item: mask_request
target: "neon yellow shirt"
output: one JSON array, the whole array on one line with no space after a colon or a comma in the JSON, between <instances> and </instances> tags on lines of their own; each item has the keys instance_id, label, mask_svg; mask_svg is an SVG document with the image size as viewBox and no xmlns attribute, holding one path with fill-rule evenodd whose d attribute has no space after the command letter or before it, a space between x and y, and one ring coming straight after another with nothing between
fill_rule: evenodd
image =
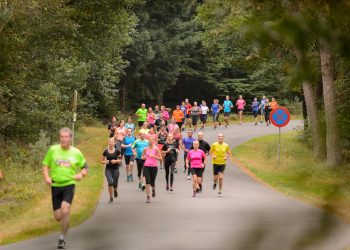
<instances>
[{"instance_id":1,"label":"neon yellow shirt","mask_svg":"<svg viewBox=\"0 0 350 250\"><path fill-rule=\"evenodd\" d=\"M225 158L230 150L230 149L229 145L225 143L221 144L220 144L217 142L215 142L211 147L210 152L216 156L216 158L213 158L212 161L213 164L218 164L223 165L221 164L226 164L226 162Z\"/></svg>"},{"instance_id":2,"label":"neon yellow shirt","mask_svg":"<svg viewBox=\"0 0 350 250\"><path fill-rule=\"evenodd\" d=\"M74 177L76 175L77 171L83 168L85 164L85 159L83 155L80 150L76 148L71 146L69 150L62 149L61 144L51 146L46 155L42 163L50 169L50 176L53 182L52 185L54 187L62 187L74 184L76 184Z\"/></svg>"},{"instance_id":3,"label":"neon yellow shirt","mask_svg":"<svg viewBox=\"0 0 350 250\"><path fill-rule=\"evenodd\" d=\"M147 115L147 109L139 108L136 113L138 116L138 121L146 121Z\"/></svg>"}]
</instances>

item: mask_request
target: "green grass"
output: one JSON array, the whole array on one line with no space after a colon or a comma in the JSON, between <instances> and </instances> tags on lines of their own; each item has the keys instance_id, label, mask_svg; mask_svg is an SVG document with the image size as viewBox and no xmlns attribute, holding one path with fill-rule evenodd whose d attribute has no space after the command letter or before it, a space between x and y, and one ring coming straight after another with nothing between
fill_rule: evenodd
<instances>
[{"instance_id":1,"label":"green grass","mask_svg":"<svg viewBox=\"0 0 350 250\"><path fill-rule=\"evenodd\" d=\"M350 185L350 166L344 166L336 168L327 167L324 163L315 161L312 156L310 149L298 140L298 132L291 132L282 135L281 160L280 166L278 165L277 156L277 149L278 135L271 135L253 139L235 148L233 152L240 164L259 179L276 189L286 194L303 200L317 206L325 209L350 222Z\"/></svg>"},{"instance_id":2,"label":"green grass","mask_svg":"<svg viewBox=\"0 0 350 250\"><path fill-rule=\"evenodd\" d=\"M0 221L1 225L0 230L0 245L7 244L39 236L55 231L59 231L59 225L54 221L52 211L50 188L43 183L41 171L32 169L26 166L7 165L1 165L5 175L5 181L1 182L1 186ZM103 182L103 177L102 166L98 163L102 150L106 145L107 135L105 126L83 128L77 135L77 146L83 153L87 159L90 167L90 171L88 175L82 182L77 185L76 192L72 207L71 226L75 226L81 223L91 216L95 209L101 193Z\"/></svg>"}]
</instances>

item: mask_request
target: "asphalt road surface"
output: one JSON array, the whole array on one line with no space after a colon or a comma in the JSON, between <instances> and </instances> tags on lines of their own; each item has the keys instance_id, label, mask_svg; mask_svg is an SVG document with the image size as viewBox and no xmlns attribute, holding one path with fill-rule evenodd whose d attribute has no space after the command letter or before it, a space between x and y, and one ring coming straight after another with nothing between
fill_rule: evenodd
<instances>
[{"instance_id":1,"label":"asphalt road surface","mask_svg":"<svg viewBox=\"0 0 350 250\"><path fill-rule=\"evenodd\" d=\"M183 172L182 154L178 165L179 173L175 175L174 192L166 192L165 187L164 169L159 169L156 182L157 190L157 197L149 204L145 203L145 193L140 191L137 187L137 181L127 184L124 168L120 177L119 196L116 202L109 204L106 186L102 193L99 204L93 216L83 224L70 230L67 239L67 249L82 250L96 249L105 250L195 250L257 250L261 249L265 250L301 250L305 249L330 250L344 249L350 245L350 226L322 210L285 196L255 181L234 165L228 164L224 178L223 197L217 197L217 191L212 191L212 172L209 166L204 174L203 192L193 199L191 183ZM277 128L260 125L256 127L252 124L232 125L227 129L221 126L215 131L211 128L205 129L205 140L211 143L215 141L218 133L223 131L226 141L233 147L254 137L270 134L279 133ZM0 247L1 250L26 249L45 250L56 249L58 233L6 246ZM300 122L292 121L282 132L288 131L300 126ZM250 157L254 157L253 151Z\"/></svg>"}]
</instances>

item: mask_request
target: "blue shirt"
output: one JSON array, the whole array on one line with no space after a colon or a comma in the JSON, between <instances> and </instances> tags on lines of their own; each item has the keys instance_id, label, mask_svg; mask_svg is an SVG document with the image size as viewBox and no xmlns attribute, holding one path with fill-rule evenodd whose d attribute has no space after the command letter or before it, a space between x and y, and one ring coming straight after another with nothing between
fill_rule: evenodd
<instances>
[{"instance_id":1,"label":"blue shirt","mask_svg":"<svg viewBox=\"0 0 350 250\"><path fill-rule=\"evenodd\" d=\"M252 111L258 111L259 107L259 102L252 102Z\"/></svg>"},{"instance_id":2,"label":"blue shirt","mask_svg":"<svg viewBox=\"0 0 350 250\"><path fill-rule=\"evenodd\" d=\"M133 148L136 149L137 156L136 157L137 159L141 159L144 148L148 147L149 146L149 142L146 140L141 140L139 139L135 141L133 145Z\"/></svg>"},{"instance_id":3,"label":"blue shirt","mask_svg":"<svg viewBox=\"0 0 350 250\"><path fill-rule=\"evenodd\" d=\"M185 149L191 149L192 147L193 142L196 140L196 139L192 137L185 137L187 138L183 138L182 142L184 145Z\"/></svg>"},{"instance_id":4,"label":"blue shirt","mask_svg":"<svg viewBox=\"0 0 350 250\"><path fill-rule=\"evenodd\" d=\"M218 104L212 104L211 109L212 109L212 113L219 113L219 109L220 105Z\"/></svg>"},{"instance_id":5,"label":"blue shirt","mask_svg":"<svg viewBox=\"0 0 350 250\"><path fill-rule=\"evenodd\" d=\"M129 144L133 145L136 139L134 138L136 137L130 136L132 137L126 136L124 139L123 144L125 145L129 145ZM130 147L126 147L125 150L125 155L129 156L133 155L132 146Z\"/></svg>"},{"instance_id":6,"label":"blue shirt","mask_svg":"<svg viewBox=\"0 0 350 250\"><path fill-rule=\"evenodd\" d=\"M225 100L223 104L224 110L224 112L231 112L231 108L233 105L233 103L229 100Z\"/></svg>"}]
</instances>

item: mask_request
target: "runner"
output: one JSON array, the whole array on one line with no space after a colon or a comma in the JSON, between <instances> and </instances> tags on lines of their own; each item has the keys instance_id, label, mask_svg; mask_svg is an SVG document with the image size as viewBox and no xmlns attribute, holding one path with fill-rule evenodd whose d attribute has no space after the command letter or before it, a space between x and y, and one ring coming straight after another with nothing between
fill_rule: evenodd
<instances>
[{"instance_id":1,"label":"runner","mask_svg":"<svg viewBox=\"0 0 350 250\"><path fill-rule=\"evenodd\" d=\"M146 120L147 116L147 111L146 106L147 105L143 104L142 103L141 108L140 108L136 111L136 115L138 118L138 122L139 128L141 128L143 124Z\"/></svg>"},{"instance_id":2,"label":"runner","mask_svg":"<svg viewBox=\"0 0 350 250\"><path fill-rule=\"evenodd\" d=\"M160 130L161 126L164 126L166 131L169 132L168 128L167 127L164 120L161 120L160 126L157 128L158 133Z\"/></svg>"},{"instance_id":3,"label":"runner","mask_svg":"<svg viewBox=\"0 0 350 250\"><path fill-rule=\"evenodd\" d=\"M149 125L147 121L145 121L139 130L139 134L144 133L146 135L149 133L150 129L149 130Z\"/></svg>"},{"instance_id":4,"label":"runner","mask_svg":"<svg viewBox=\"0 0 350 250\"><path fill-rule=\"evenodd\" d=\"M193 130L189 129L191 130L188 130L188 137L182 139L181 147L184 151L184 173L186 173L186 169L188 170L187 177L188 180L192 179L191 178L190 174L191 174L190 166L189 164L189 169L186 163L187 155L188 153L191 149L192 145L195 140L195 139L193 136Z\"/></svg>"},{"instance_id":5,"label":"runner","mask_svg":"<svg viewBox=\"0 0 350 250\"><path fill-rule=\"evenodd\" d=\"M162 160L161 154L160 150L156 147L154 145L155 138L154 137L150 137L149 144L149 146L143 150L142 157L143 160L145 160L144 165L143 174L145 178L146 182L146 203L150 203L151 187L152 189L152 197L155 198L156 196L155 186L155 182L158 170L158 164L157 159L158 161Z\"/></svg>"},{"instance_id":6,"label":"runner","mask_svg":"<svg viewBox=\"0 0 350 250\"><path fill-rule=\"evenodd\" d=\"M184 131L185 127L186 113L186 105L184 101L182 101L182 105L180 107L181 111L183 112L184 116L182 120L181 131Z\"/></svg>"},{"instance_id":7,"label":"runner","mask_svg":"<svg viewBox=\"0 0 350 250\"><path fill-rule=\"evenodd\" d=\"M156 105L155 108L154 113L156 117L155 126L157 127L157 131L158 129L161 124L160 114L160 110L158 105Z\"/></svg>"},{"instance_id":8,"label":"runner","mask_svg":"<svg viewBox=\"0 0 350 250\"><path fill-rule=\"evenodd\" d=\"M170 191L173 191L174 173L175 172L176 160L178 153L177 144L175 140L174 141L173 136L172 134L168 134L167 139L162 149L162 152L164 156L165 175L166 181L166 191L169 191L169 174L170 176Z\"/></svg>"},{"instance_id":9,"label":"runner","mask_svg":"<svg viewBox=\"0 0 350 250\"><path fill-rule=\"evenodd\" d=\"M205 125L207 121L207 116L209 111L209 107L207 106L205 101L203 100L201 105L200 106L200 119L202 123L201 129L204 129L205 127Z\"/></svg>"},{"instance_id":10,"label":"runner","mask_svg":"<svg viewBox=\"0 0 350 250\"><path fill-rule=\"evenodd\" d=\"M175 127L172 134L173 134L173 137L176 143L176 148L178 149L178 153L180 149L180 145L182 141L182 134L179 129L178 127ZM178 155L180 154L177 154L176 159L177 162L178 160ZM175 173L177 173L177 169L175 166ZM184 171L185 174L186 170L186 168Z\"/></svg>"},{"instance_id":11,"label":"runner","mask_svg":"<svg viewBox=\"0 0 350 250\"><path fill-rule=\"evenodd\" d=\"M170 119L169 110L171 109L167 109L163 104L161 107L161 116L163 120L164 120L166 125L168 124L168 120Z\"/></svg>"},{"instance_id":12,"label":"runner","mask_svg":"<svg viewBox=\"0 0 350 250\"><path fill-rule=\"evenodd\" d=\"M108 186L108 190L110 198L109 203L113 203L113 194L115 199L118 197L118 193L117 189L118 187L119 173L119 168L121 164L122 160L121 159L121 152L115 148L115 142L113 138L108 139L108 145L107 149L105 149L102 155L100 162L105 165L105 176L107 180Z\"/></svg>"},{"instance_id":13,"label":"runner","mask_svg":"<svg viewBox=\"0 0 350 250\"><path fill-rule=\"evenodd\" d=\"M185 118L184 114L179 105L177 105L175 110L173 111L172 118L176 123L179 126L180 130L181 130L183 122L184 117Z\"/></svg>"},{"instance_id":14,"label":"runner","mask_svg":"<svg viewBox=\"0 0 350 250\"><path fill-rule=\"evenodd\" d=\"M212 158L213 168L214 179L213 188L215 191L217 184L218 179L219 181L219 189L218 196L220 197L222 196L223 178L227 159L228 155L232 161L232 155L231 150L228 144L224 143L224 135L220 132L218 135L218 142L213 143L209 152Z\"/></svg>"},{"instance_id":15,"label":"runner","mask_svg":"<svg viewBox=\"0 0 350 250\"><path fill-rule=\"evenodd\" d=\"M115 130L114 137L116 143L115 146L121 153L122 157L124 156L125 148L122 148L122 143L126 134L126 129L124 125L124 121L122 120L121 120L118 126Z\"/></svg>"},{"instance_id":16,"label":"runner","mask_svg":"<svg viewBox=\"0 0 350 250\"><path fill-rule=\"evenodd\" d=\"M71 146L72 140L72 131L68 128L63 128L59 130L60 144L54 145L49 148L43 161L43 173L45 182L51 186L52 200L54 215L55 220L61 224L61 234L58 241L58 248L63 250L66 246L65 237L67 234L69 226L70 214L70 208L74 197L74 193L76 182L82 180L83 177L87 175L88 169L84 156L77 148ZM77 169L81 171L77 175L76 173Z\"/></svg>"},{"instance_id":17,"label":"runner","mask_svg":"<svg viewBox=\"0 0 350 250\"><path fill-rule=\"evenodd\" d=\"M117 122L115 121L117 121L115 116L113 116L112 119L111 123L108 124L108 131L110 135L109 137L113 137L114 136L114 132L117 126Z\"/></svg>"},{"instance_id":18,"label":"runner","mask_svg":"<svg viewBox=\"0 0 350 250\"><path fill-rule=\"evenodd\" d=\"M240 95L238 101L237 99L236 104L239 116L239 125L242 125L243 114L244 108L246 104L245 100L243 99L242 95Z\"/></svg>"},{"instance_id":19,"label":"runner","mask_svg":"<svg viewBox=\"0 0 350 250\"><path fill-rule=\"evenodd\" d=\"M194 102L194 105L192 106L191 113L192 124L194 127L194 131L196 131L197 127L198 120L199 118L199 114L200 110L197 103L198 102Z\"/></svg>"},{"instance_id":20,"label":"runner","mask_svg":"<svg viewBox=\"0 0 350 250\"><path fill-rule=\"evenodd\" d=\"M231 110L233 107L233 103L231 101L229 96L227 94L226 99L223 104L224 118L225 123L226 123L225 127L228 128L229 122L229 118L231 111Z\"/></svg>"},{"instance_id":21,"label":"runner","mask_svg":"<svg viewBox=\"0 0 350 250\"><path fill-rule=\"evenodd\" d=\"M146 137L146 140L149 140L151 136L152 137L155 138L154 143L155 146L157 146L157 141L156 137L157 139L157 134L154 128L152 126L149 130L148 134L147 132L145 139Z\"/></svg>"},{"instance_id":22,"label":"runner","mask_svg":"<svg viewBox=\"0 0 350 250\"><path fill-rule=\"evenodd\" d=\"M259 106L259 102L258 102L256 97L255 97L253 102L252 103L251 108L252 106L252 110L255 120L255 126L257 125L258 121Z\"/></svg>"},{"instance_id":23,"label":"runner","mask_svg":"<svg viewBox=\"0 0 350 250\"><path fill-rule=\"evenodd\" d=\"M139 185L139 189L145 190L145 186L143 184L143 180L142 176L144 164L144 160L142 158L142 154L144 149L149 146L149 142L145 139L145 134L146 133L142 132L140 134L140 139L137 139L134 143L132 149L133 147L133 152L136 159L138 173Z\"/></svg>"},{"instance_id":24,"label":"runner","mask_svg":"<svg viewBox=\"0 0 350 250\"><path fill-rule=\"evenodd\" d=\"M149 128L153 127L155 126L156 116L151 107L149 107L147 115L147 120L149 124Z\"/></svg>"},{"instance_id":25,"label":"runner","mask_svg":"<svg viewBox=\"0 0 350 250\"><path fill-rule=\"evenodd\" d=\"M134 159L135 159L134 154L132 150L132 147L134 143L136 140L134 136L132 135L132 131L129 127L129 129L127 129L127 135L125 136L121 146L125 151L125 155L124 158L126 166L127 182L134 181L133 175L133 171Z\"/></svg>"},{"instance_id":26,"label":"runner","mask_svg":"<svg viewBox=\"0 0 350 250\"><path fill-rule=\"evenodd\" d=\"M167 131L168 129L169 133L172 133L175 127L179 127L177 123L176 122L175 118L174 117L171 119L171 123L167 126Z\"/></svg>"},{"instance_id":27,"label":"runner","mask_svg":"<svg viewBox=\"0 0 350 250\"><path fill-rule=\"evenodd\" d=\"M211 148L209 144L207 143L209 142L204 141L204 136L203 132L198 132L197 141L198 139L199 145L199 149L202 150L208 157L209 152ZM203 176L202 179L201 184L199 184L199 188L200 188L199 192L202 192L202 190ZM204 172L206 165L204 164L203 172ZM192 144L191 150L192 149L194 149Z\"/></svg>"},{"instance_id":28,"label":"runner","mask_svg":"<svg viewBox=\"0 0 350 250\"><path fill-rule=\"evenodd\" d=\"M261 99L259 108L260 112L260 123L264 122L263 121L264 112L265 108L266 98L265 94L262 98L262 101Z\"/></svg>"},{"instance_id":29,"label":"runner","mask_svg":"<svg viewBox=\"0 0 350 250\"><path fill-rule=\"evenodd\" d=\"M200 187L202 183L202 179L204 168L205 163L206 155L203 151L199 149L199 142L200 141L196 140L193 143L193 149L188 152L186 159L186 166L191 168L192 177L193 181L193 197L196 197L196 193L200 191Z\"/></svg>"},{"instance_id":30,"label":"runner","mask_svg":"<svg viewBox=\"0 0 350 250\"><path fill-rule=\"evenodd\" d=\"M191 126L191 113L192 105L190 104L188 99L185 99L186 114L185 118L186 118L185 124L186 122L185 126L188 125L189 125L190 128Z\"/></svg>"},{"instance_id":31,"label":"runner","mask_svg":"<svg viewBox=\"0 0 350 250\"><path fill-rule=\"evenodd\" d=\"M278 104L274 97L273 96L270 103L271 109L272 110L273 110L277 108L278 108Z\"/></svg>"},{"instance_id":32,"label":"runner","mask_svg":"<svg viewBox=\"0 0 350 250\"><path fill-rule=\"evenodd\" d=\"M219 113L221 109L221 107L218 103L218 100L216 99L215 98L211 107L212 116L214 125L214 131L217 127L217 123L219 122Z\"/></svg>"},{"instance_id":33,"label":"runner","mask_svg":"<svg viewBox=\"0 0 350 250\"><path fill-rule=\"evenodd\" d=\"M264 111L266 126L269 126L271 124L270 117L270 113L272 109L271 105L268 98L267 100L266 98L266 101L264 107Z\"/></svg>"},{"instance_id":34,"label":"runner","mask_svg":"<svg viewBox=\"0 0 350 250\"><path fill-rule=\"evenodd\" d=\"M128 129L130 128L132 130L132 134L134 137L135 131L135 127L136 129L134 122L133 124L132 119L133 118L129 117L127 123L125 124L125 128Z\"/></svg>"},{"instance_id":35,"label":"runner","mask_svg":"<svg viewBox=\"0 0 350 250\"><path fill-rule=\"evenodd\" d=\"M168 133L166 130L164 125L163 124L160 128L159 132L157 132L157 145L160 151L162 150L164 144L165 144ZM164 168L163 167L164 160L163 158L160 164L160 169Z\"/></svg>"}]
</instances>

